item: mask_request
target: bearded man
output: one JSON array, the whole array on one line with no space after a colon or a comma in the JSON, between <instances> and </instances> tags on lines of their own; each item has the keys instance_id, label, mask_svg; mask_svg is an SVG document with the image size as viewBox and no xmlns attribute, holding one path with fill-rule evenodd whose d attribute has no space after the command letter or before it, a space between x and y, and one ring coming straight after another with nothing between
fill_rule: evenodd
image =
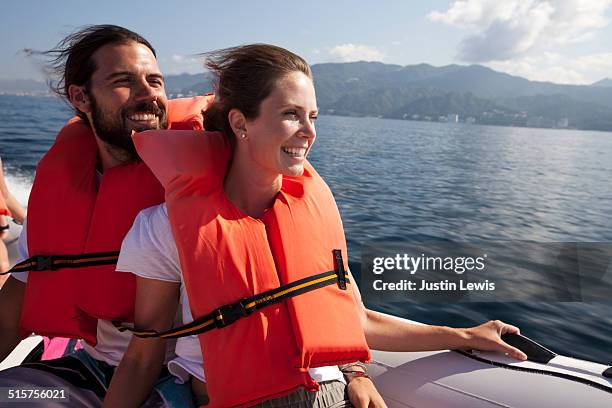
<instances>
[{"instance_id":1,"label":"bearded man","mask_svg":"<svg viewBox=\"0 0 612 408\"><path fill-rule=\"evenodd\" d=\"M118 332L110 321L133 322L135 287L135 280L131 274L115 273L116 258L123 239L139 210L163 202L163 190L148 168L139 160L131 138L132 132L168 128L168 102L164 87L164 79L158 67L154 47L140 35L124 28L111 25L88 26L65 38L53 49L44 53L60 79L53 89L74 108L76 116L60 132L54 144L38 165L28 207L28 217L18 244L21 260L0 292L0 362L8 355L22 338L32 333L85 340L82 350L55 360L28 363L0 372L0 387L59 388L68 390L70 406L100 406L115 368L125 352L131 336ZM176 122L187 121L190 111L200 117L208 99L189 100L189 107ZM171 398L161 393L153 393L148 406L163 405L172 406ZM183 389L170 391L178 401ZM53 401L40 401L41 406L53 406ZM66 401L57 400L58 406L64 406ZM190 123L187 128L198 128Z\"/></svg>"}]
</instances>

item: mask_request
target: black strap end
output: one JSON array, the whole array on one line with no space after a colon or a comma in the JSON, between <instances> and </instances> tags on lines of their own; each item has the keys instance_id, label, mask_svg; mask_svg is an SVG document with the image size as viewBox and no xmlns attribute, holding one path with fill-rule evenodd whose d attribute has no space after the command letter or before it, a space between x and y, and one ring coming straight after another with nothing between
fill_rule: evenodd
<instances>
[{"instance_id":1,"label":"black strap end","mask_svg":"<svg viewBox=\"0 0 612 408\"><path fill-rule=\"evenodd\" d=\"M345 270L342 255L342 251L339 249L332 249L335 264L334 266L334 270L336 273L338 281L338 287L342 290L347 290L347 284L346 286L347 281L346 276L347 274Z\"/></svg>"}]
</instances>

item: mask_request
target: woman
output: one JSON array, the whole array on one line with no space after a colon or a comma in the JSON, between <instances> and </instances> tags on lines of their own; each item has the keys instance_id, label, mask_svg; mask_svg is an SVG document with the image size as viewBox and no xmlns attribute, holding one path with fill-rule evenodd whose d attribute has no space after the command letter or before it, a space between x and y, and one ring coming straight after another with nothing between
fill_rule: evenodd
<instances>
[{"instance_id":1,"label":"woman","mask_svg":"<svg viewBox=\"0 0 612 408\"><path fill-rule=\"evenodd\" d=\"M266 402L264 406L344 406L347 397L356 406L385 406L359 364L347 368L348 387L337 364L366 359L360 337L364 336L369 348L392 351L414 351L456 348L476 348L506 352L519 359L525 355L500 340L501 333L518 332L518 328L495 321L468 330L407 324L366 309L349 273L348 283L343 281L347 255L341 223L331 192L305 159L316 138L314 123L318 114L311 70L305 60L279 47L257 44L219 51L208 55L207 67L217 76L217 100L205 114L205 129L219 130L224 134L145 134L134 137L141 156L166 187L167 209L163 205L142 211L124 242L117 269L139 275L135 326L160 331L171 327L179 297L185 322L191 321L191 312L200 317L220 306L244 299L229 309L220 308L212 320L219 328L200 335L212 406ZM144 397L161 367L163 340L134 338L113 379L105 404L109 406L136 406ZM338 275L332 284L256 310L249 309L253 295L293 283L303 269L307 276L330 270ZM196 371L200 357L191 337L178 339L178 364L191 375L195 394L204 395L202 371ZM257 356L239 354L259 342ZM303 376L283 385L292 370ZM287 342L277 337L286 332L298 333ZM130 379L136 375L143 390L136 390ZM261 387L274 385L264 392L249 388L254 383ZM227 314L241 317L233 325ZM272 269L279 282L274 282L267 270ZM258 362L249 367L243 360ZM277 400L274 394L288 394ZM291 354L297 343L298 355Z\"/></svg>"},{"instance_id":2,"label":"woman","mask_svg":"<svg viewBox=\"0 0 612 408\"><path fill-rule=\"evenodd\" d=\"M9 270L9 262L7 248L2 239L8 235L9 224L7 218L10 215L16 223L22 224L25 218L25 210L22 206L9 191L4 178L2 162L0 157L0 239L0 266L0 272L5 272ZM8 275L0 276L0 289L8 277Z\"/></svg>"}]
</instances>

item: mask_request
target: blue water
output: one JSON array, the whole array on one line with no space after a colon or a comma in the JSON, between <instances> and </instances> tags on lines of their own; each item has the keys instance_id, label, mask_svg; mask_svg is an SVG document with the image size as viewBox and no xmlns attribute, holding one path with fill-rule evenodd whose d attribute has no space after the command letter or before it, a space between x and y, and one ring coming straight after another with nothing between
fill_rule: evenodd
<instances>
[{"instance_id":1,"label":"blue water","mask_svg":"<svg viewBox=\"0 0 612 408\"><path fill-rule=\"evenodd\" d=\"M612 201L612 133L481 126L325 116L317 121L318 139L309 158L332 188L343 217L352 265L358 267L361 246L369 241L387 239L401 240L446 239L461 241L495 240L572 241L612 242L612 220L610 209ZM490 319L501 319L519 326L525 334L559 353L605 363L612 363L612 301L606 304L517 302L513 303L467 303L443 305L404 303L384 303L368 304L373 308L427 323L466 327ZM53 98L0 96L0 151L11 186L26 196L37 161L51 144L57 131L72 113L65 105Z\"/></svg>"}]
</instances>

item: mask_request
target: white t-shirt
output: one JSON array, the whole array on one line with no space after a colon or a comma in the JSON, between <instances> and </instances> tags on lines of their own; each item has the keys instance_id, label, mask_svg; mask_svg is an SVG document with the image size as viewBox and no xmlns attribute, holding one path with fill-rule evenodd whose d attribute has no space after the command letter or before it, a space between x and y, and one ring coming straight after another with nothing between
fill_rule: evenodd
<instances>
[{"instance_id":1,"label":"white t-shirt","mask_svg":"<svg viewBox=\"0 0 612 408\"><path fill-rule=\"evenodd\" d=\"M97 331L97 342L96 346L92 346L82 341L83 349L93 358L114 366L118 366L128 346L132 336L131 332L119 332L110 321L102 320L98 320ZM26 218L17 244L18 250L18 263L29 258L27 242L27 220ZM166 363L174 358L174 341L167 343L166 354ZM28 272L14 273L11 276L20 281L27 282L28 276Z\"/></svg>"},{"instance_id":2,"label":"white t-shirt","mask_svg":"<svg viewBox=\"0 0 612 408\"><path fill-rule=\"evenodd\" d=\"M142 210L136 218L134 223L123 242L117 266L117 271L131 272L141 277L172 282L180 282L180 301L184 325L193 321L186 290L181 271L177 248L172 233L165 203ZM176 358L168 363L168 370L182 381L186 381L189 375L193 375L201 380L205 380L202 365L202 357L198 339L196 335L187 337L179 338L176 345ZM314 380L318 382L336 380L345 381L337 366L310 368L309 373Z\"/></svg>"}]
</instances>

